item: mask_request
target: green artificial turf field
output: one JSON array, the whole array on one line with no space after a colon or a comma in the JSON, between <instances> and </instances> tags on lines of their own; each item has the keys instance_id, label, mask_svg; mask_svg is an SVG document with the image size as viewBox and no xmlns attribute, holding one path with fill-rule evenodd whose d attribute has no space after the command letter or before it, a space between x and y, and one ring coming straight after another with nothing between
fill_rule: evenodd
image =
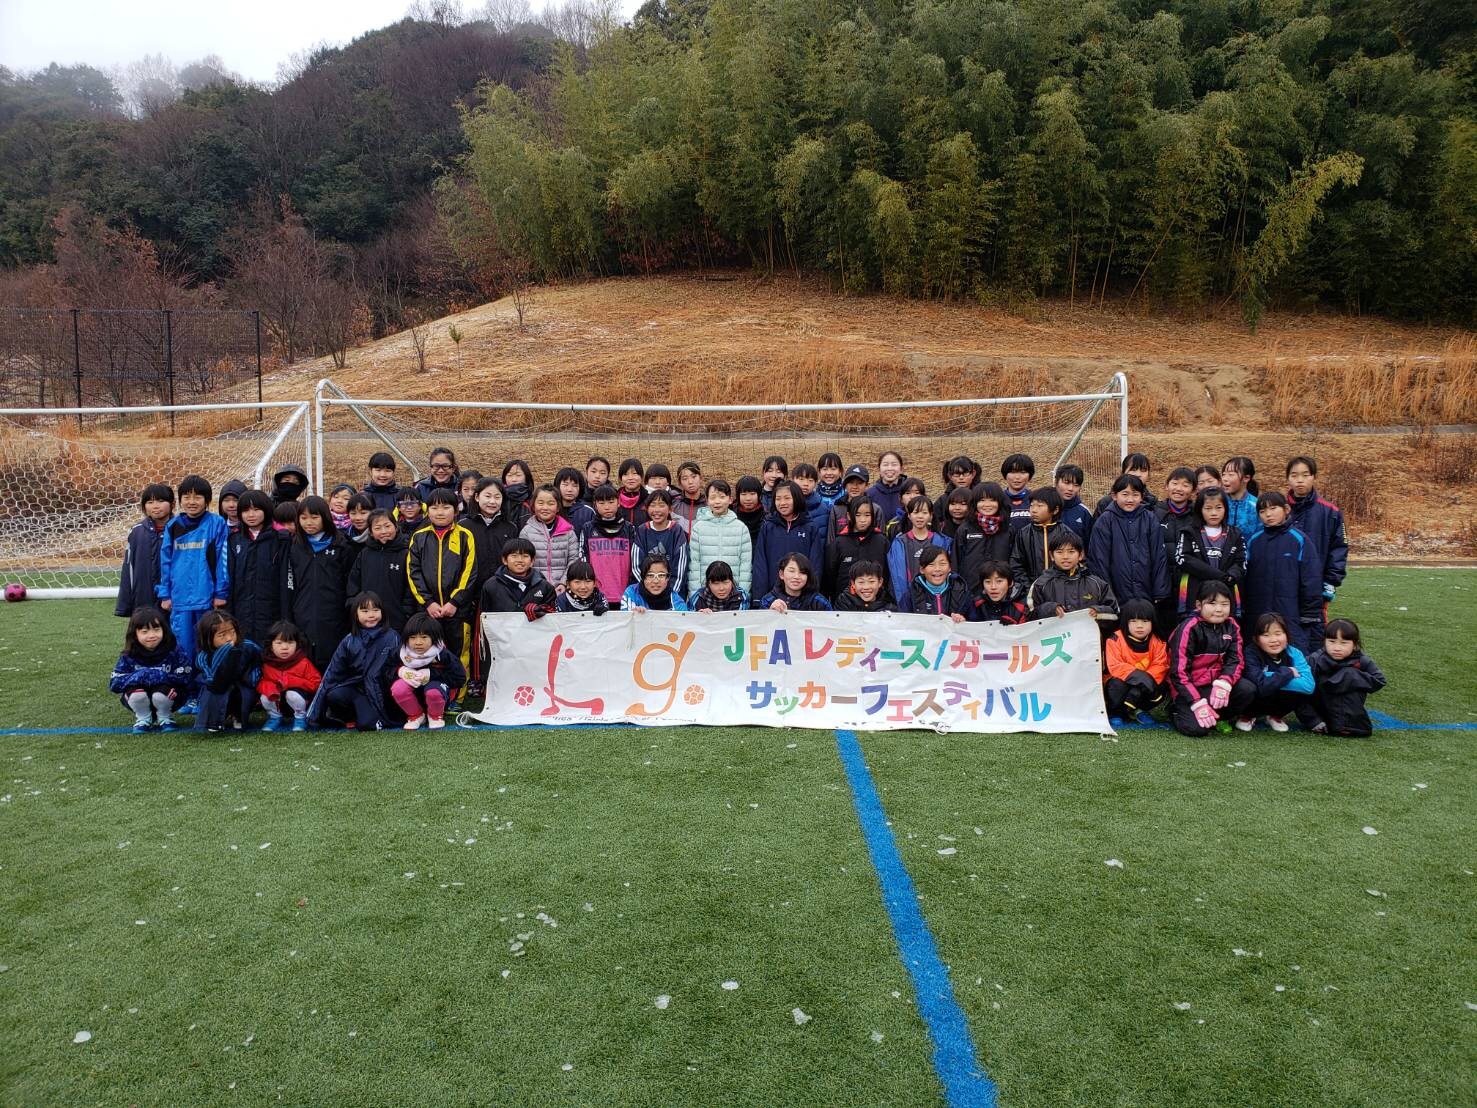
<instances>
[{"instance_id":1,"label":"green artificial turf field","mask_svg":"<svg viewBox=\"0 0 1477 1108\"><path fill-rule=\"evenodd\" d=\"M582 729L196 736L126 733L129 716L103 688L124 626L101 601L0 606L0 1102L139 1104L246 1102L402 1104L928 1104L946 1100L927 1023L894 934L833 732L748 729ZM1477 685L1458 648L1477 614L1473 572L1357 569L1337 607L1357 621L1392 685L1370 703L1393 720L1366 742L1258 732L1191 741L1164 730L1126 729L1119 738L865 733L859 742L980 1062L1007 1105L1472 1104L1477 1032L1472 812L1477 766Z\"/></svg>"}]
</instances>

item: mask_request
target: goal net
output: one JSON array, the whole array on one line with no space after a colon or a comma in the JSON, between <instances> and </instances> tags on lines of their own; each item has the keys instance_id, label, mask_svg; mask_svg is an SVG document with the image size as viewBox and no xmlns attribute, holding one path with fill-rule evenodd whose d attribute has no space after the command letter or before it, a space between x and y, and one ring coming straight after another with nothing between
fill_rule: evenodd
<instances>
[{"instance_id":1,"label":"goal net","mask_svg":"<svg viewBox=\"0 0 1477 1108\"><path fill-rule=\"evenodd\" d=\"M706 479L760 474L764 458L778 454L792 467L802 461L815 464L823 453L836 452L846 465L865 464L875 481L880 452L893 449L903 457L907 474L922 479L931 498L944 491L943 467L961 454L978 461L987 480L999 480L1000 464L1009 453L1027 453L1035 461L1038 483L1049 479L1056 465L1069 461L1082 465L1090 480L1083 497L1110 485L1126 447L1126 380L1120 373L1098 392L1069 395L891 403L729 406L556 404L368 399L348 397L329 381L321 382L316 400L315 460L323 489L340 482L363 484L369 455L383 449L398 456L400 485L423 475L432 448L452 448L460 469L498 477L510 459L526 461L537 483L549 482L562 466L583 472L588 458L600 454L615 468L626 457L665 464L674 476L683 460L697 460Z\"/></svg>"},{"instance_id":2,"label":"goal net","mask_svg":"<svg viewBox=\"0 0 1477 1108\"><path fill-rule=\"evenodd\" d=\"M140 408L0 409L0 583L19 582L35 596L62 589L61 595L110 595L116 590L128 532L141 519L140 494L144 486L155 481L174 487L191 473L207 477L217 495L227 481L240 478L248 487L269 486L274 471L291 464L311 472L311 424L306 401Z\"/></svg>"}]
</instances>

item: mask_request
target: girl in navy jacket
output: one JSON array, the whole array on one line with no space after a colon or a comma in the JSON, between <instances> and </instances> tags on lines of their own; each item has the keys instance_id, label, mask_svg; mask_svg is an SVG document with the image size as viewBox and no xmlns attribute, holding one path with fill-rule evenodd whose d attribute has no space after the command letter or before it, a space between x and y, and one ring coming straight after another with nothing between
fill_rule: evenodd
<instances>
[{"instance_id":1,"label":"girl in navy jacket","mask_svg":"<svg viewBox=\"0 0 1477 1108\"><path fill-rule=\"evenodd\" d=\"M114 615L128 619L140 607L155 607L160 562L159 557L163 533L174 511L174 492L168 485L153 483L143 489L139 500L145 518L132 528L128 536Z\"/></svg>"},{"instance_id":2,"label":"girl in navy jacket","mask_svg":"<svg viewBox=\"0 0 1477 1108\"><path fill-rule=\"evenodd\" d=\"M331 719L360 730L383 730L389 718L389 685L399 660L400 639L397 633L384 625L381 602L373 592L365 592L354 599L354 628L337 644L307 714L308 727L315 729Z\"/></svg>"},{"instance_id":3,"label":"girl in navy jacket","mask_svg":"<svg viewBox=\"0 0 1477 1108\"><path fill-rule=\"evenodd\" d=\"M832 606L817 590L817 578L811 562L804 554L790 553L783 556L779 562L775 589L761 599L757 605L758 609L770 609L781 612L790 611L832 611Z\"/></svg>"},{"instance_id":4,"label":"girl in navy jacket","mask_svg":"<svg viewBox=\"0 0 1477 1108\"><path fill-rule=\"evenodd\" d=\"M878 457L878 480L866 490L866 494L878 508L878 518L883 526L902 512L902 485L906 478L902 456L897 451L887 450ZM755 581L756 592L760 585Z\"/></svg>"},{"instance_id":5,"label":"girl in navy jacket","mask_svg":"<svg viewBox=\"0 0 1477 1108\"><path fill-rule=\"evenodd\" d=\"M821 564L824 540L823 528L819 528L804 516L803 509L804 497L797 485L786 479L776 484L773 494L773 510L761 526L753 547L752 594L762 596L777 588L779 571L786 556L797 553L804 555L809 566Z\"/></svg>"},{"instance_id":6,"label":"girl in navy jacket","mask_svg":"<svg viewBox=\"0 0 1477 1108\"><path fill-rule=\"evenodd\" d=\"M1243 596L1244 623L1251 626L1264 612L1278 612L1285 617L1291 642L1306 654L1317 643L1322 621L1322 602L1317 553L1301 532L1290 523L1286 500L1279 492L1268 492L1261 497L1257 509L1265 528L1248 547Z\"/></svg>"},{"instance_id":7,"label":"girl in navy jacket","mask_svg":"<svg viewBox=\"0 0 1477 1108\"><path fill-rule=\"evenodd\" d=\"M1359 629L1352 620L1336 619L1328 623L1322 649L1315 651L1309 659L1315 685L1313 696L1299 711L1300 721L1313 732L1348 737L1368 737L1372 732L1372 724L1365 708L1366 696L1385 687L1386 679L1374 661L1362 651Z\"/></svg>"},{"instance_id":8,"label":"girl in navy jacket","mask_svg":"<svg viewBox=\"0 0 1477 1108\"><path fill-rule=\"evenodd\" d=\"M1120 604L1127 600L1141 598L1157 603L1170 595L1170 584L1161 528L1152 511L1143 506L1145 490L1142 481L1131 473L1116 478L1112 487L1112 502L1094 521L1088 548L1088 564L1092 572L1107 580Z\"/></svg>"}]
</instances>

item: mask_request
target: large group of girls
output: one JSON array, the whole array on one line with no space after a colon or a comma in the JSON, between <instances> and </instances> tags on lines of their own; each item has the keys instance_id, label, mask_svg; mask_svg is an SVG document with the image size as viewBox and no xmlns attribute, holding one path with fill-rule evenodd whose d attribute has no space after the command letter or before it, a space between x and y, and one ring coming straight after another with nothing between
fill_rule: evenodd
<instances>
[{"instance_id":1,"label":"large group of girls","mask_svg":"<svg viewBox=\"0 0 1477 1108\"><path fill-rule=\"evenodd\" d=\"M327 498L307 494L308 477L294 466L275 474L270 493L228 481L211 510L212 488L198 475L141 490L142 519L130 533L115 611L129 623L110 687L135 715L135 730L176 729L176 715L191 715L198 730L240 728L262 710L265 729L443 727L449 711L484 694L487 660L477 629L480 612L604 614L612 608L702 612L744 610L922 613L964 622L1020 623L1086 610L1105 638L1102 695L1113 724L1153 722L1158 711L1185 736L1266 725L1340 736L1370 735L1365 697L1385 684L1351 620L1326 618L1348 567L1343 515L1316 490L1317 463L1305 455L1285 463L1286 492L1260 489L1251 458L1170 470L1156 496L1147 456L1130 453L1107 494L1091 509L1079 497L1085 473L1069 463L1034 488L1035 462L1019 452L1003 459L997 482L965 455L946 461L935 497L894 450L881 453L875 472L826 452L814 464L770 456L755 475L706 479L697 460L668 466L593 457L539 485L528 462L514 459L493 476L460 467L452 450L438 446L423 480L401 487L390 453L371 455L364 485L338 484Z\"/></svg>"}]
</instances>

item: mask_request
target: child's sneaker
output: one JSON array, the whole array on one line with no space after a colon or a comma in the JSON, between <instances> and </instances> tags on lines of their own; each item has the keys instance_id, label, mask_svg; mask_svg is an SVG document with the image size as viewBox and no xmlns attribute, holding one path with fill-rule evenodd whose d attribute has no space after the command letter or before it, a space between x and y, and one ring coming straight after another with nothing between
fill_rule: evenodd
<instances>
[{"instance_id":1,"label":"child's sneaker","mask_svg":"<svg viewBox=\"0 0 1477 1108\"><path fill-rule=\"evenodd\" d=\"M438 718L430 718L428 722L428 728L433 730L438 729L442 729L447 725L444 717Z\"/></svg>"},{"instance_id":2,"label":"child's sneaker","mask_svg":"<svg viewBox=\"0 0 1477 1108\"><path fill-rule=\"evenodd\" d=\"M407 720L402 729L408 731L413 731L419 729L425 720L425 715L418 715Z\"/></svg>"},{"instance_id":3,"label":"child's sneaker","mask_svg":"<svg viewBox=\"0 0 1477 1108\"><path fill-rule=\"evenodd\" d=\"M1243 717L1237 719L1234 725L1236 730L1243 732L1248 732L1252 731L1255 725L1255 719Z\"/></svg>"},{"instance_id":4,"label":"child's sneaker","mask_svg":"<svg viewBox=\"0 0 1477 1108\"><path fill-rule=\"evenodd\" d=\"M1283 717L1268 716L1267 719L1268 726L1275 732L1284 733L1289 731L1289 726Z\"/></svg>"},{"instance_id":5,"label":"child's sneaker","mask_svg":"<svg viewBox=\"0 0 1477 1108\"><path fill-rule=\"evenodd\" d=\"M283 721L281 715L269 715L266 721L261 728L262 733L272 733L284 729L282 725Z\"/></svg>"},{"instance_id":6,"label":"child's sneaker","mask_svg":"<svg viewBox=\"0 0 1477 1108\"><path fill-rule=\"evenodd\" d=\"M179 714L193 716L198 715L198 703L197 699L192 697L181 707L177 709Z\"/></svg>"},{"instance_id":7,"label":"child's sneaker","mask_svg":"<svg viewBox=\"0 0 1477 1108\"><path fill-rule=\"evenodd\" d=\"M174 732L178 730L178 726L171 717L165 717L158 722L158 729L162 732Z\"/></svg>"},{"instance_id":8,"label":"child's sneaker","mask_svg":"<svg viewBox=\"0 0 1477 1108\"><path fill-rule=\"evenodd\" d=\"M1135 718L1138 723L1145 726L1152 726L1156 724L1154 717L1147 711L1139 711Z\"/></svg>"},{"instance_id":9,"label":"child's sneaker","mask_svg":"<svg viewBox=\"0 0 1477 1108\"><path fill-rule=\"evenodd\" d=\"M132 729L134 733L145 733L151 730L153 725L149 719L136 719Z\"/></svg>"},{"instance_id":10,"label":"child's sneaker","mask_svg":"<svg viewBox=\"0 0 1477 1108\"><path fill-rule=\"evenodd\" d=\"M1315 734L1324 735L1328 734L1328 728L1326 722L1320 721L1311 726L1310 731Z\"/></svg>"},{"instance_id":11,"label":"child's sneaker","mask_svg":"<svg viewBox=\"0 0 1477 1108\"><path fill-rule=\"evenodd\" d=\"M1125 720L1120 717L1114 716L1110 718L1110 725L1114 730L1121 729L1125 724Z\"/></svg>"},{"instance_id":12,"label":"child's sneaker","mask_svg":"<svg viewBox=\"0 0 1477 1108\"><path fill-rule=\"evenodd\" d=\"M299 715L294 718L291 728L291 732L307 732L307 727L306 719L304 715Z\"/></svg>"}]
</instances>

